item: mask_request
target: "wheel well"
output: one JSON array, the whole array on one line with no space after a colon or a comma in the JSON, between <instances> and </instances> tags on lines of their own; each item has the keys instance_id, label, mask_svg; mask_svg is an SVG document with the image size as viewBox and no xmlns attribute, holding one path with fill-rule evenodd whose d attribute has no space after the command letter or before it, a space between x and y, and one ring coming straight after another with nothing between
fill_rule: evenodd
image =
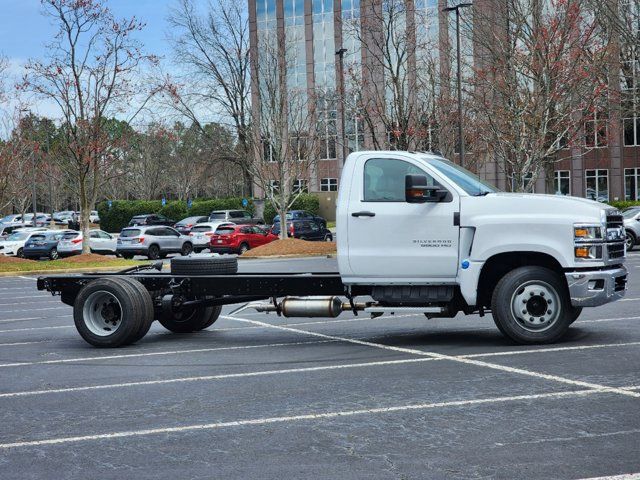
<instances>
[{"instance_id":1,"label":"wheel well","mask_svg":"<svg viewBox=\"0 0 640 480\"><path fill-rule=\"evenodd\" d=\"M544 267L559 273L563 271L562 267L558 261L550 255L538 252L511 252L494 255L485 262L478 281L478 306L490 307L491 299L495 287L500 279L510 271L523 266L539 266Z\"/></svg>"},{"instance_id":2,"label":"wheel well","mask_svg":"<svg viewBox=\"0 0 640 480\"><path fill-rule=\"evenodd\" d=\"M634 239L637 239L637 237L633 230L627 228L626 230L625 228L626 233L630 234Z\"/></svg>"}]
</instances>

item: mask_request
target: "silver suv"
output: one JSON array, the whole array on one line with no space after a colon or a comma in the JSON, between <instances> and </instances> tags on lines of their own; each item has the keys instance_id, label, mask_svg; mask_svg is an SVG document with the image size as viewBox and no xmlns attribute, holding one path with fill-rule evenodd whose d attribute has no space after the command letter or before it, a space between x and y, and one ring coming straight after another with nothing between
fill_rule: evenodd
<instances>
[{"instance_id":1,"label":"silver suv","mask_svg":"<svg viewBox=\"0 0 640 480\"><path fill-rule=\"evenodd\" d=\"M631 207L622 211L626 236L626 250L631 251L640 241L640 207Z\"/></svg>"},{"instance_id":2,"label":"silver suv","mask_svg":"<svg viewBox=\"0 0 640 480\"><path fill-rule=\"evenodd\" d=\"M178 231L171 227L165 226L137 226L123 229L117 241L116 252L119 255L127 259L133 258L134 255L143 255L152 260L166 257L169 253L179 253L184 256L191 254L193 250L193 244L188 236L181 235Z\"/></svg>"}]
</instances>

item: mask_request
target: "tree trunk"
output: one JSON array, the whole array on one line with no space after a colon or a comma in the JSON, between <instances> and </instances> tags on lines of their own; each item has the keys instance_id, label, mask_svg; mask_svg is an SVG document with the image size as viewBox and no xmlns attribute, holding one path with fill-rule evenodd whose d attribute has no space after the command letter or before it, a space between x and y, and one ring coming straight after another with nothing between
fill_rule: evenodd
<instances>
[{"instance_id":1,"label":"tree trunk","mask_svg":"<svg viewBox=\"0 0 640 480\"><path fill-rule=\"evenodd\" d=\"M80 230L82 234L83 241L82 242L82 254L89 254L90 252L90 212L91 210L88 197L86 190L86 179L82 179L80 183L80 197L79 201L80 205Z\"/></svg>"}]
</instances>

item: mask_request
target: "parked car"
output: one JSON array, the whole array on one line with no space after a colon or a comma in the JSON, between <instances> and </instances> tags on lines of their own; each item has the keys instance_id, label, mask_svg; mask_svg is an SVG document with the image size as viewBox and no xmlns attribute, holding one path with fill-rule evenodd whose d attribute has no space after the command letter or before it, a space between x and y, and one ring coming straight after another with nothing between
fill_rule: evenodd
<instances>
[{"instance_id":1,"label":"parked car","mask_svg":"<svg viewBox=\"0 0 640 480\"><path fill-rule=\"evenodd\" d=\"M34 234L48 230L45 228L21 228L21 229L13 233L0 243L0 255L13 256L24 258L24 246L28 239Z\"/></svg>"},{"instance_id":2,"label":"parked car","mask_svg":"<svg viewBox=\"0 0 640 480\"><path fill-rule=\"evenodd\" d=\"M255 225L226 225L217 228L214 234L211 236L209 249L213 253L235 253L242 254L249 250L269 243L279 238L263 227Z\"/></svg>"},{"instance_id":3,"label":"parked car","mask_svg":"<svg viewBox=\"0 0 640 480\"><path fill-rule=\"evenodd\" d=\"M91 210L90 215L90 222L95 224L99 224L100 222L100 220L98 212L95 210Z\"/></svg>"},{"instance_id":4,"label":"parked car","mask_svg":"<svg viewBox=\"0 0 640 480\"><path fill-rule=\"evenodd\" d=\"M175 224L174 228L184 235L188 235L194 226L195 225L205 222L207 222L208 218L207 216L191 216L193 217L188 217L181 220Z\"/></svg>"},{"instance_id":5,"label":"parked car","mask_svg":"<svg viewBox=\"0 0 640 480\"><path fill-rule=\"evenodd\" d=\"M293 210L286 213L287 222L294 221L312 220L318 222L325 228L327 224L326 220L322 217L313 214L304 210ZM274 218L273 223L280 223L280 216L276 215Z\"/></svg>"},{"instance_id":6,"label":"parked car","mask_svg":"<svg viewBox=\"0 0 640 480\"><path fill-rule=\"evenodd\" d=\"M67 224L68 222L72 217L75 212L70 210L65 211L55 212L54 212L52 216L54 221L58 224Z\"/></svg>"},{"instance_id":7,"label":"parked car","mask_svg":"<svg viewBox=\"0 0 640 480\"><path fill-rule=\"evenodd\" d=\"M236 224L229 222L203 222L194 226L189 234L193 244L194 252L199 253L209 248L211 236L215 234L219 228L227 226L233 226Z\"/></svg>"},{"instance_id":8,"label":"parked car","mask_svg":"<svg viewBox=\"0 0 640 480\"><path fill-rule=\"evenodd\" d=\"M146 214L142 215L137 215L133 217L129 223L129 226L150 226L157 225L172 226L176 223L175 220L170 219L160 214Z\"/></svg>"},{"instance_id":9,"label":"parked car","mask_svg":"<svg viewBox=\"0 0 640 480\"><path fill-rule=\"evenodd\" d=\"M314 220L293 220L287 222L288 234L291 237L303 240L314 241L333 241L333 236L330 230L329 230L319 222ZM278 222L273 224L271 231L274 235L280 236L280 222Z\"/></svg>"},{"instance_id":10,"label":"parked car","mask_svg":"<svg viewBox=\"0 0 640 480\"><path fill-rule=\"evenodd\" d=\"M257 224L261 225L264 224L264 219L257 217L253 217L250 212L243 210L215 210L210 213L209 218L209 222L231 222L237 224Z\"/></svg>"},{"instance_id":11,"label":"parked car","mask_svg":"<svg viewBox=\"0 0 640 480\"><path fill-rule=\"evenodd\" d=\"M0 240L4 240L5 239L11 234L22 229L26 228L27 226L23 224L4 224L0 223Z\"/></svg>"},{"instance_id":12,"label":"parked car","mask_svg":"<svg viewBox=\"0 0 640 480\"><path fill-rule=\"evenodd\" d=\"M191 254L193 250L193 245L189 236L181 235L176 229L166 226L140 226L136 227L128 227L122 230L117 240L117 246L116 250L117 254L127 259L133 258L134 255L143 255L152 260L166 257L167 254L174 253L179 253L184 256Z\"/></svg>"},{"instance_id":13,"label":"parked car","mask_svg":"<svg viewBox=\"0 0 640 480\"><path fill-rule=\"evenodd\" d=\"M23 250L24 258L35 259L46 257L52 260L57 260L60 256L58 249L59 241L70 231L62 230L49 230L47 231L37 232L33 233L25 243Z\"/></svg>"},{"instance_id":14,"label":"parked car","mask_svg":"<svg viewBox=\"0 0 640 480\"><path fill-rule=\"evenodd\" d=\"M92 229L89 233L90 236L89 243L91 253L110 255L116 255L117 240L114 236L104 231L97 229ZM82 253L83 243L83 236L82 232L72 231L68 231L60 241L57 248L58 252L61 257L73 255Z\"/></svg>"}]
</instances>

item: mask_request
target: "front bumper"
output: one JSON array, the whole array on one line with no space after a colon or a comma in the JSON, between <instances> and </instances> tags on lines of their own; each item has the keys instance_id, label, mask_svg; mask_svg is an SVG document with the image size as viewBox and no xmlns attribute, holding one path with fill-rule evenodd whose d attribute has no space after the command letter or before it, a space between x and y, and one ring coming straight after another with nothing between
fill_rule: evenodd
<instances>
[{"instance_id":1,"label":"front bumper","mask_svg":"<svg viewBox=\"0 0 640 480\"><path fill-rule=\"evenodd\" d=\"M572 306L579 307L590 307L599 306L619 299L625 296L627 277L627 269L623 265L612 269L585 271L577 271L565 273L570 295Z\"/></svg>"}]
</instances>

